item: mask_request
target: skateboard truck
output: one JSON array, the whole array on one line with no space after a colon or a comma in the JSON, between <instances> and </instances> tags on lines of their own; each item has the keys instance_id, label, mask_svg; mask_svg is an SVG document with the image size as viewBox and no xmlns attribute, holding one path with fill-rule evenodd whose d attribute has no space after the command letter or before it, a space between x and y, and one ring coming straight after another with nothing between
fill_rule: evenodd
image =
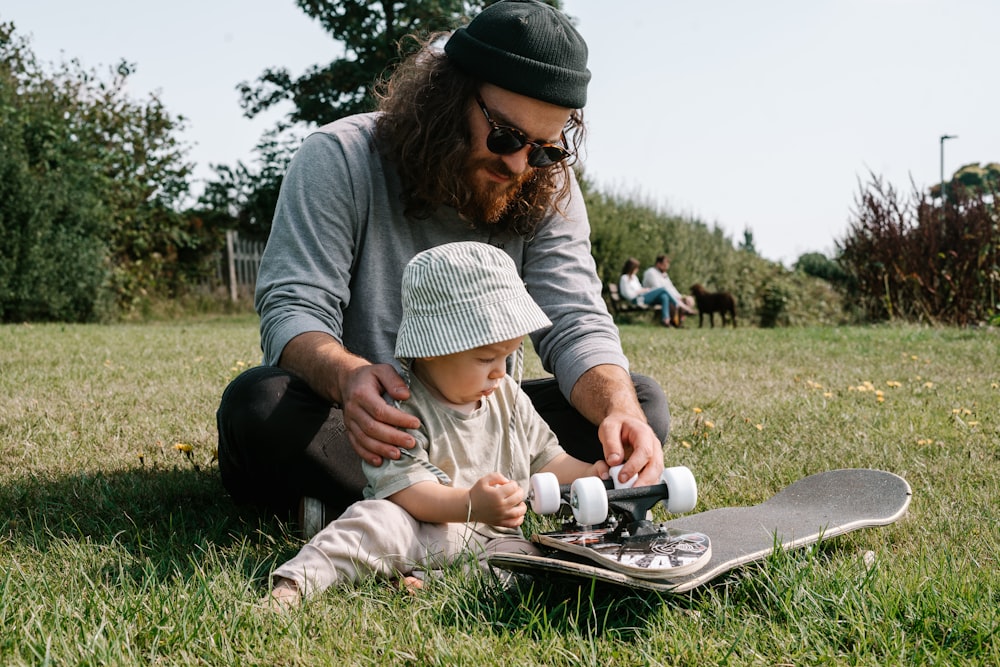
<instances>
[{"instance_id":1,"label":"skateboard truck","mask_svg":"<svg viewBox=\"0 0 1000 667\"><path fill-rule=\"evenodd\" d=\"M605 480L604 485L606 490L609 510L614 510L608 514L607 523L611 529L605 538L606 542L631 543L649 541L665 532L662 527L647 518L653 506L662 500L668 498L669 490L665 481L651 486L624 488L615 488L612 480Z\"/></svg>"},{"instance_id":2,"label":"skateboard truck","mask_svg":"<svg viewBox=\"0 0 1000 667\"><path fill-rule=\"evenodd\" d=\"M609 507L614 509L623 514L631 516L633 522L647 521L646 518L649 512L655 504L669 497L669 490L665 481L651 486L624 488L614 488L612 480L605 480L604 485L607 490L608 502Z\"/></svg>"},{"instance_id":3,"label":"skateboard truck","mask_svg":"<svg viewBox=\"0 0 1000 667\"><path fill-rule=\"evenodd\" d=\"M616 488L613 480L602 480L597 477L587 477L578 479L571 485L560 486L553 473L538 473L531 477L529 499L533 510L540 514L555 513L568 504L576 523L583 525L596 525L608 521L610 508L626 519L624 528L634 535L655 533L657 528L645 518L656 502L665 501L667 511L673 513L687 512L695 507L697 496L697 487L691 471L687 467L679 466L664 469L659 483L649 486Z\"/></svg>"}]
</instances>

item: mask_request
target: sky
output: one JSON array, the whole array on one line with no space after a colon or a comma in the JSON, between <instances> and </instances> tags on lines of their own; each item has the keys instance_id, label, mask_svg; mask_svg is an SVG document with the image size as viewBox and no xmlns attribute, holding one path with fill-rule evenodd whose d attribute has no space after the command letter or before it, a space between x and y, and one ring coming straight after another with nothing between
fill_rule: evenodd
<instances>
[{"instance_id":1,"label":"sky","mask_svg":"<svg viewBox=\"0 0 1000 667\"><path fill-rule=\"evenodd\" d=\"M587 176L603 191L630 197L720 228L737 243L749 229L759 254L789 266L804 252L832 253L846 235L857 195L874 174L904 193L929 187L940 179L942 134L957 136L943 143L945 175L968 163L1000 162L1000 86L996 86L996 30L1000 23L1000 1L984 0L563 0L563 6L589 44L592 78L584 113L589 133L583 160ZM290 108L285 107L252 120L243 117L236 86L255 79L268 67L284 66L295 76L342 55L344 50L290 0L91 0L3 0L0 21L14 21L18 34L30 37L35 56L48 63L70 58L101 72L123 59L138 65L128 90L137 101L157 93L169 112L188 119L184 133L198 180L212 176L210 165L251 161L257 139Z\"/></svg>"}]
</instances>

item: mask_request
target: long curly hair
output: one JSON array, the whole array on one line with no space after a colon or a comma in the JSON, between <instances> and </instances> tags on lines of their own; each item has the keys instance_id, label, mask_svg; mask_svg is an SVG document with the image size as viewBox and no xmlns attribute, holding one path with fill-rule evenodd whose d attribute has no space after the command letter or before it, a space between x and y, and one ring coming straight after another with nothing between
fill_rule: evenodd
<instances>
[{"instance_id":1,"label":"long curly hair","mask_svg":"<svg viewBox=\"0 0 1000 667\"><path fill-rule=\"evenodd\" d=\"M468 108L483 82L471 77L455 66L436 44L446 34L438 33L422 43L421 48L398 66L388 79L381 80L375 87L378 110L382 112L377 121L377 132L381 151L396 165L401 178L406 215L425 219L440 206L451 206L463 214L474 209L475 192L469 182L467 163L471 148ZM517 193L495 221L469 220L471 227L489 227L490 231L509 232L530 238L536 226L550 209L561 211L561 203L569 199L574 156L547 168L533 169ZM565 133L575 156L583 144L585 134L581 109L572 111Z\"/></svg>"}]
</instances>

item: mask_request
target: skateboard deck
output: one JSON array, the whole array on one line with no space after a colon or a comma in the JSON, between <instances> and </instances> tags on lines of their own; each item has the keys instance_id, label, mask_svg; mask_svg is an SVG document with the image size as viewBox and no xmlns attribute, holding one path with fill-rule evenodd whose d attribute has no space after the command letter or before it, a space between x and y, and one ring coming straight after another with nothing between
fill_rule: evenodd
<instances>
[{"instance_id":1,"label":"skateboard deck","mask_svg":"<svg viewBox=\"0 0 1000 667\"><path fill-rule=\"evenodd\" d=\"M764 559L776 549L800 548L862 528L887 525L898 521L905 513L911 499L911 489L903 478L888 472L864 469L844 469L818 473L795 482L764 502L754 506L721 508L684 516L660 524L668 529L706 534L711 541L711 554L707 563L692 573L661 580L644 579L613 571L564 552L552 550L545 556L497 554L488 558L491 565L508 570L600 581L628 587L663 592L681 593L695 588L745 564Z\"/></svg>"},{"instance_id":2,"label":"skateboard deck","mask_svg":"<svg viewBox=\"0 0 1000 667\"><path fill-rule=\"evenodd\" d=\"M660 580L682 576L701 568L711 556L711 546L709 538L702 533L672 529L660 531L647 536L624 539L616 537L614 529L605 525L601 527L586 527L535 534L530 538L538 544L556 550L572 553L590 560L591 564L643 579Z\"/></svg>"}]
</instances>

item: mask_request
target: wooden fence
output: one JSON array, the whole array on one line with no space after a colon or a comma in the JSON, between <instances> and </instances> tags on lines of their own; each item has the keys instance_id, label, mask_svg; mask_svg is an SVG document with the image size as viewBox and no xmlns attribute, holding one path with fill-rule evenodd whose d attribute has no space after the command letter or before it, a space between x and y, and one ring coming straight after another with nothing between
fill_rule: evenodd
<instances>
[{"instance_id":1,"label":"wooden fence","mask_svg":"<svg viewBox=\"0 0 1000 667\"><path fill-rule=\"evenodd\" d=\"M226 235L226 251L225 255L226 269L225 275L231 301L237 302L241 295L246 295L251 299L255 288L260 260L265 246L265 242L240 239L238 233L234 230L227 230Z\"/></svg>"}]
</instances>

